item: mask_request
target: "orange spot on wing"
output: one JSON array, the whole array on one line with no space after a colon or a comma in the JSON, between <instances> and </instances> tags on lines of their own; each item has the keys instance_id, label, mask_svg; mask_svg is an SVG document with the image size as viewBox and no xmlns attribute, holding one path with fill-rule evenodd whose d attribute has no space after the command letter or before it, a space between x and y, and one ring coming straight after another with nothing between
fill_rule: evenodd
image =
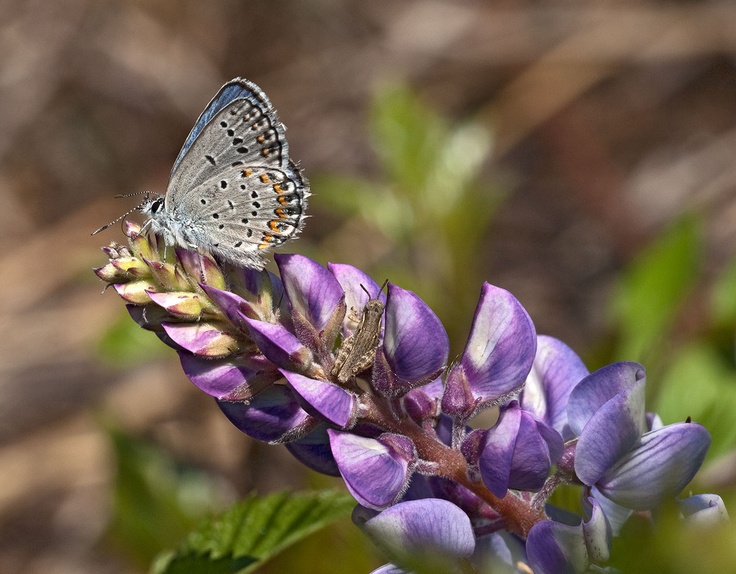
<instances>
[{"instance_id":1,"label":"orange spot on wing","mask_svg":"<svg viewBox=\"0 0 736 574\"><path fill-rule=\"evenodd\" d=\"M265 249L269 247L270 245L274 240L274 238L270 233L266 233L258 247L260 249Z\"/></svg>"},{"instance_id":2,"label":"orange spot on wing","mask_svg":"<svg viewBox=\"0 0 736 574\"><path fill-rule=\"evenodd\" d=\"M262 174L260 177L260 178L263 183L267 183L270 181L268 175L266 174Z\"/></svg>"}]
</instances>

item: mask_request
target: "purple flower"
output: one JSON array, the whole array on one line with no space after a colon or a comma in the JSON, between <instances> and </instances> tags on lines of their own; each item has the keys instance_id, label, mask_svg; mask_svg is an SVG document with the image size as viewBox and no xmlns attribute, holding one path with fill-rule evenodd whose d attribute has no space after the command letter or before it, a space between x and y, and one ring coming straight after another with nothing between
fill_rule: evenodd
<instances>
[{"instance_id":1,"label":"purple flower","mask_svg":"<svg viewBox=\"0 0 736 574\"><path fill-rule=\"evenodd\" d=\"M332 452L340 472L348 489L360 504L369 508L380 510L394 504L407 489L416 458L414 447L407 438L395 435L384 434L376 439L328 430Z\"/></svg>"},{"instance_id":2,"label":"purple flower","mask_svg":"<svg viewBox=\"0 0 736 574\"><path fill-rule=\"evenodd\" d=\"M702 494L683 499L678 501L679 508L685 520L690 524L708 527L714 525L729 521L729 516L724 503L720 496L712 494Z\"/></svg>"},{"instance_id":3,"label":"purple flower","mask_svg":"<svg viewBox=\"0 0 736 574\"><path fill-rule=\"evenodd\" d=\"M283 385L271 385L248 401L218 401L220 408L232 423L243 432L256 439L273 444L287 442L300 438L316 427L319 422L312 417L301 408L292 390Z\"/></svg>"},{"instance_id":4,"label":"purple flower","mask_svg":"<svg viewBox=\"0 0 736 574\"><path fill-rule=\"evenodd\" d=\"M443 556L469 557L475 549L475 539L468 516L459 508L450 502L438 499L424 499L399 503L380 513L376 513L365 508L357 507L353 514L353 521L359 526L380 546L386 549L390 555L403 556L428 552L433 552Z\"/></svg>"},{"instance_id":5,"label":"purple flower","mask_svg":"<svg viewBox=\"0 0 736 574\"><path fill-rule=\"evenodd\" d=\"M596 371L581 382L570 394L568 413L571 428L578 437L574 458L574 470L577 477L588 486L595 486L600 493L618 505L637 510L650 509L675 496L689 483L701 465L710 444L710 435L702 426L695 423L679 423L649 431L644 410L645 373L643 367L635 363L617 363Z\"/></svg>"},{"instance_id":6,"label":"purple flower","mask_svg":"<svg viewBox=\"0 0 736 574\"><path fill-rule=\"evenodd\" d=\"M521 409L515 400L502 409L496 425L487 431L479 431L483 435L480 443L479 470L484 483L496 496L503 497L509 488L528 491L537 491L544 485L552 465L556 463L563 451L563 441L558 433L537 420L529 413Z\"/></svg>"},{"instance_id":7,"label":"purple flower","mask_svg":"<svg viewBox=\"0 0 736 574\"><path fill-rule=\"evenodd\" d=\"M389 283L386 310L386 326L383 345L379 355L376 374L373 381L374 388L386 396L399 396L420 385L425 384L436 378L446 365L449 352L449 340L445 330L438 318L418 296Z\"/></svg>"},{"instance_id":8,"label":"purple flower","mask_svg":"<svg viewBox=\"0 0 736 574\"><path fill-rule=\"evenodd\" d=\"M589 372L579 357L566 344L552 337L541 335L537 337L537 349L532 368L519 399L522 409L534 415L536 419L545 423L557 431L567 441L574 437L569 427L567 415L567 405L570 394L575 387Z\"/></svg>"},{"instance_id":9,"label":"purple flower","mask_svg":"<svg viewBox=\"0 0 736 574\"><path fill-rule=\"evenodd\" d=\"M474 317L470 335L459 363L453 366L448 374L442 406L443 412L460 420L467 420L484 408L501 403L520 391L532 366L536 349L536 335L533 323L517 299L506 290L484 283Z\"/></svg>"},{"instance_id":10,"label":"purple flower","mask_svg":"<svg viewBox=\"0 0 736 574\"><path fill-rule=\"evenodd\" d=\"M526 546L529 563L535 573L540 574L580 573L587 572L590 565L604 563L610 556L610 530L604 514L596 500L591 498L586 509L587 518L576 525L569 525L550 520L538 522L530 530Z\"/></svg>"},{"instance_id":11,"label":"purple flower","mask_svg":"<svg viewBox=\"0 0 736 574\"><path fill-rule=\"evenodd\" d=\"M341 477L359 504L353 518L399 565L386 565L380 572L408 572L415 557L437 556L437 560L466 561L480 571L581 572L604 569L612 540L634 510L649 510L681 493L702 463L711 439L704 427L690 422L664 426L656 415L645 412L645 368L635 363L617 363L590 373L577 355L559 339L537 335L530 317L515 297L501 288L484 283L466 345L458 360L448 367L449 337L437 316L418 295L389 283L385 293L376 281L349 264L320 264L301 255L277 255L279 275L220 264L209 256L181 249L165 254L134 225L128 223L129 248L114 244L104 250L110 262L94 272L122 295L132 318L178 352L184 373L199 388L215 398L224 415L249 437L272 444L281 443L302 463L318 472ZM726 514L720 499L701 495L679 502L690 522L716 521ZM547 504L556 488L562 484L579 488L585 502L583 519ZM496 406L497 420L486 427L475 414Z\"/></svg>"}]
</instances>

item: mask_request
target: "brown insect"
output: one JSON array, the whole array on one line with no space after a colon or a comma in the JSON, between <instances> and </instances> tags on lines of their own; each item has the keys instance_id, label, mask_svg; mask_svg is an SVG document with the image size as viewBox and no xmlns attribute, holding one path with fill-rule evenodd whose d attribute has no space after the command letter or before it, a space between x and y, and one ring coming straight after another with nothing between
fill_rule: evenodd
<instances>
[{"instance_id":1,"label":"brown insect","mask_svg":"<svg viewBox=\"0 0 736 574\"><path fill-rule=\"evenodd\" d=\"M375 351L379 343L382 317L385 306L378 298L371 298L370 294L362 284L362 288L370 298L364 308L358 325L354 334L345 339L341 345L331 371L331 375L341 383L346 383L351 377L368 369L373 363L375 359ZM379 291L379 295L387 284L388 280L386 280Z\"/></svg>"}]
</instances>

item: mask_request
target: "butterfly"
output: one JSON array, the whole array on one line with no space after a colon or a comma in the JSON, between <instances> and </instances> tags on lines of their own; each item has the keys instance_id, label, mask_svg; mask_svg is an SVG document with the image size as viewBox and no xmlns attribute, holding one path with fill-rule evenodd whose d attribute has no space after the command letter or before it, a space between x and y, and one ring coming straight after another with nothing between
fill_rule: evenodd
<instances>
[{"instance_id":1,"label":"butterfly","mask_svg":"<svg viewBox=\"0 0 736 574\"><path fill-rule=\"evenodd\" d=\"M151 194L136 208L147 218L142 228L143 233L149 230L163 238L165 244L206 251L224 261L254 269L262 269L265 264L264 253L297 235L304 224L309 185L297 166L289 157L284 125L279 122L270 100L256 84L241 78L235 78L223 86L200 115L173 165L165 195Z\"/></svg>"}]
</instances>

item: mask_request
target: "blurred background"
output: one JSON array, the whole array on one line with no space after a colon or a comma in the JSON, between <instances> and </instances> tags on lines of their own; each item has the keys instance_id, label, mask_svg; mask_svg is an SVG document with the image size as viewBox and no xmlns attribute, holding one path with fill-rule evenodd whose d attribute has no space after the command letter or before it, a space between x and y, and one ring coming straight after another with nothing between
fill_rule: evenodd
<instances>
[{"instance_id":1,"label":"blurred background","mask_svg":"<svg viewBox=\"0 0 736 574\"><path fill-rule=\"evenodd\" d=\"M539 332L562 338L582 356L591 370L614 360L639 360L648 367L649 409L659 411L666 424L692 417L712 430L714 446L693 491L714 491L734 501L736 424L736 263L736 4L727 1L613 2L283 0L152 0L0 0L0 320L4 333L0 351L0 572L30 573L143 573L159 550L176 546L199 518L253 492L340 486L303 468L282 448L255 444L229 424L213 401L184 378L174 353L130 321L122 303L90 271L106 262L99 247L124 238L118 225L93 238L89 233L135 205L114 195L149 190L164 192L172 163L199 113L224 82L241 75L263 87L287 126L290 150L312 183L311 216L301 238L280 250L359 266L381 283L386 278L419 294L440 315L450 335L453 355L461 353L481 284L485 280L511 290L529 311ZM347 521L320 536L333 552L311 538L262 570L270 572L367 572L383 561Z\"/></svg>"}]
</instances>

